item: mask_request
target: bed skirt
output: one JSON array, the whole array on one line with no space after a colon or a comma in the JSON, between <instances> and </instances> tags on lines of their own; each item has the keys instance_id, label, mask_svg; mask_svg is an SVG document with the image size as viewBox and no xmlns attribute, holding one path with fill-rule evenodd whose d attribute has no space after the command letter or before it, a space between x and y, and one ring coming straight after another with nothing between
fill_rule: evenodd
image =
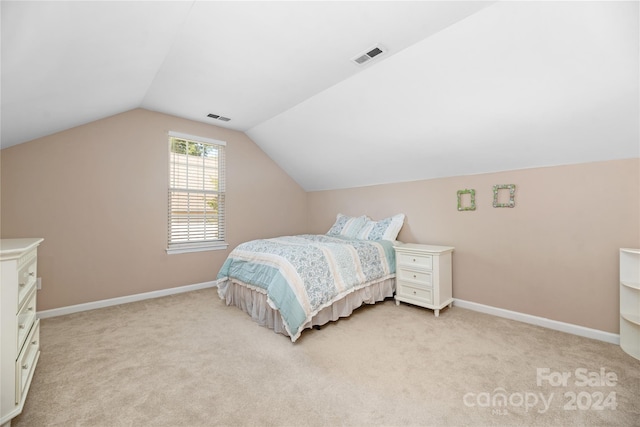
<instances>
[{"instance_id":1,"label":"bed skirt","mask_svg":"<svg viewBox=\"0 0 640 427\"><path fill-rule=\"evenodd\" d=\"M230 280L218 282L218 294L229 305L234 305L250 315L255 322L262 326L268 327L278 333L289 336L279 311L271 307L267 301L267 295L243 284ZM361 289L353 291L331 305L322 309L317 313L305 324L301 327L300 331L305 329L323 325L331 321L337 320L341 317L348 317L356 309L364 304L374 304L394 295L395 289L395 277L371 284Z\"/></svg>"}]
</instances>

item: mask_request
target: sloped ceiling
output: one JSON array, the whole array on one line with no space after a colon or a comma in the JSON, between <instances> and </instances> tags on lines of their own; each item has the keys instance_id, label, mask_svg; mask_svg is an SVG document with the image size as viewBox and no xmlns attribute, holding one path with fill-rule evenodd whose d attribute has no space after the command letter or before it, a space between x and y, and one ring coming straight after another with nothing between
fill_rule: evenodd
<instances>
[{"instance_id":1,"label":"sloped ceiling","mask_svg":"<svg viewBox=\"0 0 640 427\"><path fill-rule=\"evenodd\" d=\"M321 190L542 166L639 157L639 58L638 2L461 2L457 1L371 2L216 2L212 1L122 2L2 2L1 124L3 148L139 107L244 131L306 190ZM378 44L387 51L362 67L350 59ZM230 122L208 119L208 112L228 117Z\"/></svg>"}]
</instances>

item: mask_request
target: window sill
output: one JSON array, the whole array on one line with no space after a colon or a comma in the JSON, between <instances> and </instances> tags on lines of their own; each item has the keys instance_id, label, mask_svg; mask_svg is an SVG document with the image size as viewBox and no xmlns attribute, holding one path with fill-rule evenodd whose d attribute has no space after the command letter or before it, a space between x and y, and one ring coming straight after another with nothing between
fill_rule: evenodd
<instances>
[{"instance_id":1,"label":"window sill","mask_svg":"<svg viewBox=\"0 0 640 427\"><path fill-rule=\"evenodd\" d=\"M176 245L172 247L166 249L167 254L179 254L205 251L224 250L228 248L228 243L224 242L215 242L213 243L204 243L188 244Z\"/></svg>"}]
</instances>

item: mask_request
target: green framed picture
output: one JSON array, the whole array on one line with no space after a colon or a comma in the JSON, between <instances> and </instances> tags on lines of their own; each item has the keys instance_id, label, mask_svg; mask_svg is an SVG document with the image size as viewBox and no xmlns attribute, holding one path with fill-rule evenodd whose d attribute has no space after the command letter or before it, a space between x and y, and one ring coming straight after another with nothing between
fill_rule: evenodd
<instances>
[{"instance_id":1,"label":"green framed picture","mask_svg":"<svg viewBox=\"0 0 640 427\"><path fill-rule=\"evenodd\" d=\"M457 190L457 203L458 201L457 210L460 211L473 211L476 209L475 198L475 189L467 189L463 190Z\"/></svg>"}]
</instances>

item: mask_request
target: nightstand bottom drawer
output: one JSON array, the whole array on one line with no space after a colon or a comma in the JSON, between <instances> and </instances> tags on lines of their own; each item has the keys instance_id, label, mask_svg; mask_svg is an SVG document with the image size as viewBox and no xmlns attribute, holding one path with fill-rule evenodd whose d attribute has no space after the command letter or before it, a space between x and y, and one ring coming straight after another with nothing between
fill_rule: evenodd
<instances>
[{"instance_id":1,"label":"nightstand bottom drawer","mask_svg":"<svg viewBox=\"0 0 640 427\"><path fill-rule=\"evenodd\" d=\"M411 286L403 283L398 283L397 288L397 292L398 296L419 301L424 303L431 304L433 300L432 290L428 289Z\"/></svg>"}]
</instances>

